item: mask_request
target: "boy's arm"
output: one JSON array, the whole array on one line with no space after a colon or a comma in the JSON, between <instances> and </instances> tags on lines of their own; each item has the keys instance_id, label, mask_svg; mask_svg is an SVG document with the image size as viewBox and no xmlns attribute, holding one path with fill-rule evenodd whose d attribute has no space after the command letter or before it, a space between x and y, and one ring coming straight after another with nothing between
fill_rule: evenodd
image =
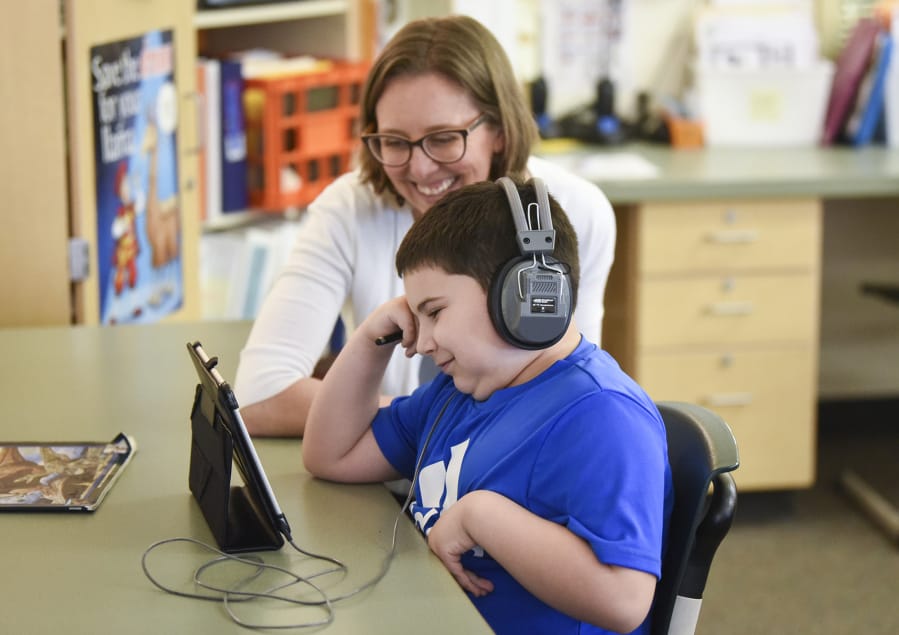
<instances>
[{"instance_id":1,"label":"boy's arm","mask_svg":"<svg viewBox=\"0 0 899 635\"><path fill-rule=\"evenodd\" d=\"M428 535L429 546L442 560L462 587L479 597L493 590L491 583L461 568L460 556L475 546L480 546L520 583L543 602L572 617L618 632L630 632L642 623L649 612L657 579L647 572L600 563L586 541L559 524L539 517L506 497L491 491L477 490L464 496L443 513Z\"/></svg>"},{"instance_id":2,"label":"boy's arm","mask_svg":"<svg viewBox=\"0 0 899 635\"><path fill-rule=\"evenodd\" d=\"M390 301L375 311L353 332L317 390L308 413L303 443L303 458L306 469L316 476L336 481L359 482L390 480L400 476L381 452L370 427L380 405L380 384L395 345L377 346L374 341L379 336L401 330L404 334L402 342L410 356L414 353L415 333L414 321L404 298L400 297Z\"/></svg>"}]
</instances>

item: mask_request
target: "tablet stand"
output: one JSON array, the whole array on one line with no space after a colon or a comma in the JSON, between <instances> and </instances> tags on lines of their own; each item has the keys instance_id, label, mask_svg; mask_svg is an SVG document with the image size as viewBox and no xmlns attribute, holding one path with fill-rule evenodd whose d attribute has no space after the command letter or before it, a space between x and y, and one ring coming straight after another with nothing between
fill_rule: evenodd
<instances>
[{"instance_id":1,"label":"tablet stand","mask_svg":"<svg viewBox=\"0 0 899 635\"><path fill-rule=\"evenodd\" d=\"M197 387L191 415L192 438L189 477L190 490L198 503L219 547L228 553L279 549L283 544L283 538L274 528L266 515L257 503L252 491L246 483L242 486L232 486L232 469L235 459L233 439L216 406L215 397L208 395L202 384Z\"/></svg>"}]
</instances>

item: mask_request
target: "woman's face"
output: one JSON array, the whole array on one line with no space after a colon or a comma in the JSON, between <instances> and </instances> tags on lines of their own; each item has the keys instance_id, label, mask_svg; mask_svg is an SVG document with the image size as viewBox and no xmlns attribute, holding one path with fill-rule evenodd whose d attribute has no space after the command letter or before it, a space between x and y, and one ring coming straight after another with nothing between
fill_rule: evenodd
<instances>
[{"instance_id":1,"label":"woman's face","mask_svg":"<svg viewBox=\"0 0 899 635\"><path fill-rule=\"evenodd\" d=\"M379 133L398 135L414 141L434 131L465 128L473 123L482 113L466 89L435 72L420 75L402 76L390 80L377 103L375 110ZM484 122L468 134L466 152L459 161L448 164L437 163L428 157L419 146L414 147L410 161L402 167L383 167L394 188L410 205L417 219L448 192L489 178L492 156L503 151L503 135L491 122Z\"/></svg>"}]
</instances>

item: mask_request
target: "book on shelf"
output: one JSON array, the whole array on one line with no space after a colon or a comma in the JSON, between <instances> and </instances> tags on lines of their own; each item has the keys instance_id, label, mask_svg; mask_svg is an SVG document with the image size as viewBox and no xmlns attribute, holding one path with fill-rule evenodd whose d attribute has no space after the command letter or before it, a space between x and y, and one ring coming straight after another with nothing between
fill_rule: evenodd
<instances>
[{"instance_id":1,"label":"book on shelf","mask_svg":"<svg viewBox=\"0 0 899 635\"><path fill-rule=\"evenodd\" d=\"M858 21L838 57L826 113L822 138L822 145L829 145L838 141L844 133L847 122L852 113L862 81L869 68L878 35L881 31L880 23L875 18L863 18Z\"/></svg>"},{"instance_id":2,"label":"book on shelf","mask_svg":"<svg viewBox=\"0 0 899 635\"><path fill-rule=\"evenodd\" d=\"M200 151L202 208L200 215L205 223L214 223L227 214L246 211L248 205L248 186L246 132L243 99L243 81L240 62L228 59L199 58L197 62L198 90L201 94L201 123L203 140Z\"/></svg>"},{"instance_id":3,"label":"book on shelf","mask_svg":"<svg viewBox=\"0 0 899 635\"><path fill-rule=\"evenodd\" d=\"M199 217L202 223L207 219L206 162L206 141L207 135L206 122L207 118L206 107L207 94L206 87L206 76L205 67L202 60L197 60L195 71L196 91L198 96L197 107L198 117L197 121L198 137L199 141L197 151L198 162L197 169L197 184Z\"/></svg>"},{"instance_id":4,"label":"book on shelf","mask_svg":"<svg viewBox=\"0 0 899 635\"><path fill-rule=\"evenodd\" d=\"M899 43L899 3L893 9L889 20L891 37L893 42L891 59L888 66L885 90L884 108L885 112L885 136L887 145L892 148L899 148Z\"/></svg>"},{"instance_id":5,"label":"book on shelf","mask_svg":"<svg viewBox=\"0 0 899 635\"><path fill-rule=\"evenodd\" d=\"M894 44L892 36L887 32L881 32L878 38L868 71L860 85L855 108L846 125L846 137L855 147L871 143L884 121L885 89L886 81Z\"/></svg>"},{"instance_id":6,"label":"book on shelf","mask_svg":"<svg viewBox=\"0 0 899 635\"><path fill-rule=\"evenodd\" d=\"M202 101L203 140L201 152L203 156L202 161L205 198L204 203L204 210L201 214L206 222L213 222L222 215L222 171L221 156L220 63L218 59L210 58L200 58L197 63L203 75L204 97Z\"/></svg>"},{"instance_id":7,"label":"book on shelf","mask_svg":"<svg viewBox=\"0 0 899 635\"><path fill-rule=\"evenodd\" d=\"M223 58L220 62L221 154L222 213L245 211L248 205L247 155L246 128L243 103L244 80L243 80L240 61Z\"/></svg>"}]
</instances>

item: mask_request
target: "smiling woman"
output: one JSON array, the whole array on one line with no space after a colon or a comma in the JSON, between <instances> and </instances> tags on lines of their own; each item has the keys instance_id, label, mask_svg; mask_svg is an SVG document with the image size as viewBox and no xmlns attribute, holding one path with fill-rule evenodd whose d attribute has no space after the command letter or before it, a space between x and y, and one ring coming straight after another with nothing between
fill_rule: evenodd
<instances>
[{"instance_id":1,"label":"smiling woman","mask_svg":"<svg viewBox=\"0 0 899 635\"><path fill-rule=\"evenodd\" d=\"M467 90L435 71L394 78L383 92L376 108L380 134L365 136L370 153L381 164L395 195L409 205L415 218L419 218L448 191L485 180L491 176L491 162L503 152L505 141L501 128L491 121L490 115L479 113L479 106ZM376 142L386 138L390 140L389 146ZM419 106L412 111L407 107L412 102ZM379 152L372 150L372 139L378 148Z\"/></svg>"},{"instance_id":2,"label":"smiling woman","mask_svg":"<svg viewBox=\"0 0 899 635\"><path fill-rule=\"evenodd\" d=\"M321 383L312 373L342 309L349 305L356 325L387 300L404 292L393 265L395 253L408 229L445 195L467 185L509 175L519 178L541 177L568 214L577 233L582 275L576 321L587 338L599 342L605 286L614 254L615 226L610 203L596 186L530 154L537 137L537 129L507 57L495 37L481 24L465 15L414 21L399 30L373 63L361 97L360 123L365 141L359 156L359 169L337 179L309 207L288 261L262 306L242 354L235 388L248 429L255 435L302 435L308 408ZM419 384L420 358L395 354L381 382L382 400L409 393Z\"/></svg>"}]
</instances>

